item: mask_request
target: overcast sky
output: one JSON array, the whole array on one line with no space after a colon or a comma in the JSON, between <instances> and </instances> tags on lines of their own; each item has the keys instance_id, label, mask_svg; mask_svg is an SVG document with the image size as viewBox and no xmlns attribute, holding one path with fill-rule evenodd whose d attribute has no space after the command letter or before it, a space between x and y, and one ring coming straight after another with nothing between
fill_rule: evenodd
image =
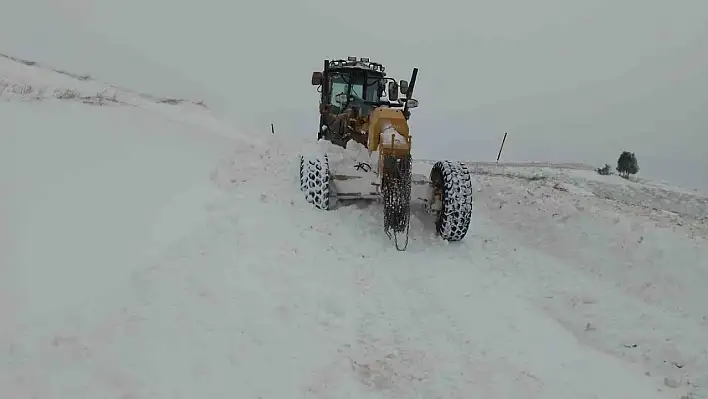
<instances>
[{"instance_id":1,"label":"overcast sky","mask_svg":"<svg viewBox=\"0 0 708 399\"><path fill-rule=\"evenodd\" d=\"M387 66L389 74L407 80L413 66L421 68L415 96L421 101L411 120L417 157L494 161L504 131L510 132L502 160L573 161L614 165L621 150L635 151L640 163L640 175L708 190L708 2L701 0L534 0L439 0L435 1L363 0L356 6L349 2L326 0L258 1L209 0L191 1L156 0L1 0L6 17L0 27L0 51L36 59L145 91L197 97L239 120L244 129L268 129L272 121L279 132L314 139L317 126L317 92L309 85L311 72L320 69L323 58L368 57Z\"/></svg>"}]
</instances>

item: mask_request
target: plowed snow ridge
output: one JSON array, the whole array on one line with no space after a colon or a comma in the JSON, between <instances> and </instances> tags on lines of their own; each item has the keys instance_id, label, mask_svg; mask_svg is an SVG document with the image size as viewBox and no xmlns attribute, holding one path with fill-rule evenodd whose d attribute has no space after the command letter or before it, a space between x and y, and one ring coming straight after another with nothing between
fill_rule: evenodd
<instances>
[{"instance_id":1,"label":"plowed snow ridge","mask_svg":"<svg viewBox=\"0 0 708 399\"><path fill-rule=\"evenodd\" d=\"M199 106L162 104L116 89L117 103L98 106L52 96L34 97L15 92L3 94L0 137L2 212L4 231L0 307L0 398L546 398L706 398L708 379L708 332L705 197L660 186L662 198L653 197L656 187L582 171L477 165L475 209L472 230L464 242L452 246L436 237L431 219L416 211L407 252L397 252L382 230L380 206L346 207L330 212L316 211L304 201L298 188L297 157L303 145L280 135L236 134L230 124ZM97 82L80 82L53 72L0 59L3 82L99 93Z\"/></svg>"}]
</instances>

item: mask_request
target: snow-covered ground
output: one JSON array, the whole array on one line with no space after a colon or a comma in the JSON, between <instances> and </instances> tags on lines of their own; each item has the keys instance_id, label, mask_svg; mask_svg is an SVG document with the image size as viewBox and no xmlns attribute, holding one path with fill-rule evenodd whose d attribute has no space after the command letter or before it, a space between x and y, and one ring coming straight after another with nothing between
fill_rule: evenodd
<instances>
[{"instance_id":1,"label":"snow-covered ground","mask_svg":"<svg viewBox=\"0 0 708 399\"><path fill-rule=\"evenodd\" d=\"M427 215L415 212L408 252L397 252L382 230L380 206L346 207L325 213L306 204L298 187L297 156L304 146L281 131L276 135L240 132L196 102L164 100L0 57L0 142L3 242L0 275L0 398L533 398L708 398L708 252L705 195L662 185L632 182L574 169L475 164L477 190L472 230L463 243L449 244L438 239Z\"/></svg>"}]
</instances>

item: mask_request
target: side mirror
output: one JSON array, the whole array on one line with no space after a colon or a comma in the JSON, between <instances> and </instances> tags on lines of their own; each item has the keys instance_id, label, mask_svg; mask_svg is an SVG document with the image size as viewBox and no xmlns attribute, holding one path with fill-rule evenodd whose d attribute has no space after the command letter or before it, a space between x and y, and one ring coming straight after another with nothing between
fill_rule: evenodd
<instances>
[{"instance_id":1,"label":"side mirror","mask_svg":"<svg viewBox=\"0 0 708 399\"><path fill-rule=\"evenodd\" d=\"M402 94L407 94L409 85L408 81L404 80L401 80L400 83L400 90Z\"/></svg>"},{"instance_id":2,"label":"side mirror","mask_svg":"<svg viewBox=\"0 0 708 399\"><path fill-rule=\"evenodd\" d=\"M322 81L322 72L313 72L312 74L311 83L313 86L317 86L321 85Z\"/></svg>"},{"instance_id":3,"label":"side mirror","mask_svg":"<svg viewBox=\"0 0 708 399\"><path fill-rule=\"evenodd\" d=\"M399 92L398 88L398 84L394 81L390 81L388 84L388 99L391 101L397 101L398 99Z\"/></svg>"},{"instance_id":4,"label":"side mirror","mask_svg":"<svg viewBox=\"0 0 708 399\"><path fill-rule=\"evenodd\" d=\"M418 107L419 103L418 100L414 99L409 99L408 98L407 103L408 108L414 108Z\"/></svg>"}]
</instances>

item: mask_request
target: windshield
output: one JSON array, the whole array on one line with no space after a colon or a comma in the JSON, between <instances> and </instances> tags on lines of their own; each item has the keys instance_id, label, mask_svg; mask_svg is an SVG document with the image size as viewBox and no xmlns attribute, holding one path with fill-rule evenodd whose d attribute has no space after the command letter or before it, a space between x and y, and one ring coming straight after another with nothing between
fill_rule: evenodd
<instances>
[{"instance_id":1,"label":"windshield","mask_svg":"<svg viewBox=\"0 0 708 399\"><path fill-rule=\"evenodd\" d=\"M354 101L378 101L378 86L381 78L376 77L368 77L363 76L359 77L353 77L349 75L336 75L332 77L332 83L330 103L335 106L340 107L341 105L336 100L336 96L341 93L344 93L354 97ZM366 81L366 89L364 86Z\"/></svg>"},{"instance_id":2,"label":"windshield","mask_svg":"<svg viewBox=\"0 0 708 399\"><path fill-rule=\"evenodd\" d=\"M368 77L367 81L366 96L366 101L379 101L379 85L383 83L380 78L376 77Z\"/></svg>"},{"instance_id":3,"label":"windshield","mask_svg":"<svg viewBox=\"0 0 708 399\"><path fill-rule=\"evenodd\" d=\"M341 106L344 104L339 104L336 99L337 95L343 93L354 96L356 100L361 100L363 97L363 85L354 83L350 85L346 83L350 81L349 77L344 77L340 75L332 78L331 104ZM351 92L349 88L349 87L351 87Z\"/></svg>"}]
</instances>

